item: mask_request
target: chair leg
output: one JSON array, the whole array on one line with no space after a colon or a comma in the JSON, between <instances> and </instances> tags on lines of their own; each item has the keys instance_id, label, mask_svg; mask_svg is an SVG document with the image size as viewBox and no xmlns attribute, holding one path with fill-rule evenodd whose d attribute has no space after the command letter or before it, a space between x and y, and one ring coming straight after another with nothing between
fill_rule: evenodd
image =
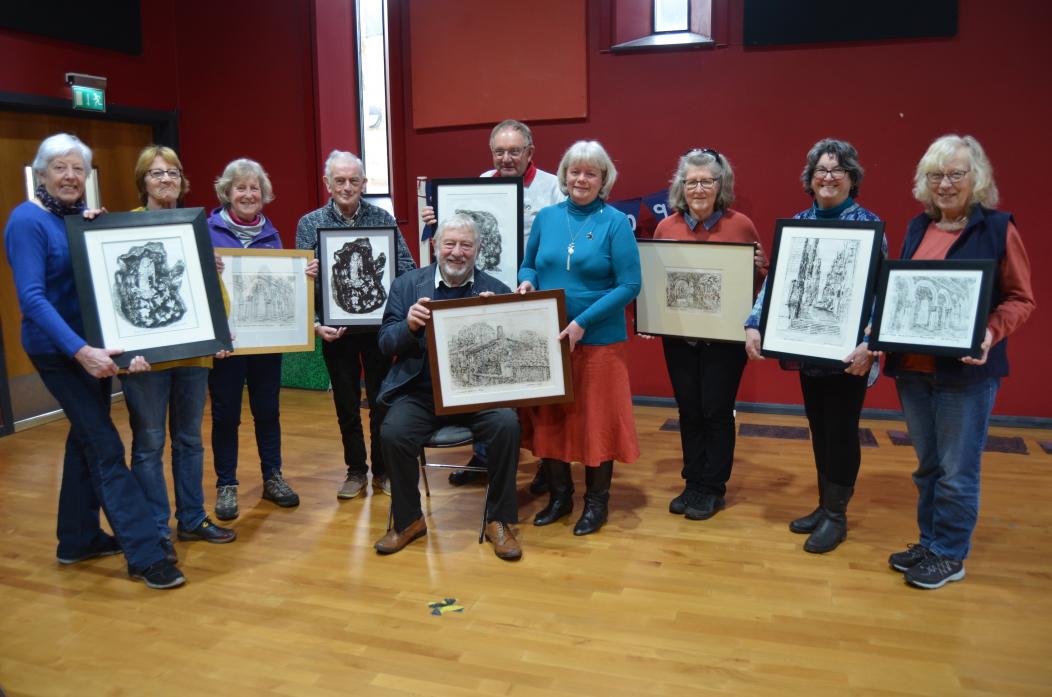
<instances>
[{"instance_id":1,"label":"chair leg","mask_svg":"<svg viewBox=\"0 0 1052 697\"><path fill-rule=\"evenodd\" d=\"M387 519L387 529L388 533L392 528L393 522L393 505L389 507L389 511Z\"/></svg>"},{"instance_id":2,"label":"chair leg","mask_svg":"<svg viewBox=\"0 0 1052 697\"><path fill-rule=\"evenodd\" d=\"M483 541L485 532L487 507L488 502L489 480L487 477L487 482L484 489L484 495L478 541L480 545Z\"/></svg>"},{"instance_id":3,"label":"chair leg","mask_svg":"<svg viewBox=\"0 0 1052 697\"><path fill-rule=\"evenodd\" d=\"M426 450L422 446L420 453L419 462L420 460L420 471L424 484L426 497L430 497L430 490L426 470Z\"/></svg>"}]
</instances>

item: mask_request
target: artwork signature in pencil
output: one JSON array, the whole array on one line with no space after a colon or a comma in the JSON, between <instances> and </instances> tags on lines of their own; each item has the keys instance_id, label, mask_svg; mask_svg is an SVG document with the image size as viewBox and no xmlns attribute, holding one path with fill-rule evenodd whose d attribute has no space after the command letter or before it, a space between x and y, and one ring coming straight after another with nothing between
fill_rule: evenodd
<instances>
[{"instance_id":1,"label":"artwork signature in pencil","mask_svg":"<svg viewBox=\"0 0 1052 697\"><path fill-rule=\"evenodd\" d=\"M142 328L154 328L167 326L179 320L186 314L187 306L180 293L180 289L185 268L182 261L178 261L172 266L168 266L168 255L164 244L158 240L141 245L133 246L117 258L118 267L114 275L113 297L116 311L134 326Z\"/></svg>"}]
</instances>

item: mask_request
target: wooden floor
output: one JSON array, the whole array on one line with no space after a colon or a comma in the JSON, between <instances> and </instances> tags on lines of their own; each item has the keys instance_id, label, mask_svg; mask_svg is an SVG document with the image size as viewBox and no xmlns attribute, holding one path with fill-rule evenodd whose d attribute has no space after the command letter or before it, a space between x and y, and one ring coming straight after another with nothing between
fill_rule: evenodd
<instances>
[{"instance_id":1,"label":"wooden floor","mask_svg":"<svg viewBox=\"0 0 1052 697\"><path fill-rule=\"evenodd\" d=\"M475 538L481 488L454 489L434 473L428 536L392 557L378 557L370 546L384 531L389 499L380 495L340 503L334 495L344 475L335 417L327 394L287 390L283 396L285 474L303 499L299 509L284 510L262 501L254 467L243 467L238 541L230 545L176 543L189 584L171 592L153 591L127 578L122 556L63 567L55 562L54 522L65 422L44 425L0 440L0 683L8 695L217 696L475 695L607 697L654 695L843 696L1052 695L1052 457L1038 445L1048 431L993 429L996 434L1022 436L1030 454L987 454L984 459L983 506L966 580L933 592L908 588L885 558L915 539L912 449L893 445L886 433L902 423L869 421L880 447L866 448L847 541L834 554L809 555L785 522L815 506L813 467L808 442L740 437L726 510L708 522L692 522L667 513L667 501L681 490L678 434L658 430L673 409L636 408L643 461L616 467L610 522L599 534L583 539L571 535L572 521L538 529L527 523L542 504L524 492L534 464L526 452L520 474L521 563L503 563ZM741 422L804 426L801 418L740 413ZM453 597L464 612L432 617L427 603ZM254 463L250 427L242 439L243 462ZM125 407L117 403L114 418L127 436ZM465 451L446 451L433 459L465 461ZM211 474L206 474L207 507L215 501Z\"/></svg>"}]
</instances>

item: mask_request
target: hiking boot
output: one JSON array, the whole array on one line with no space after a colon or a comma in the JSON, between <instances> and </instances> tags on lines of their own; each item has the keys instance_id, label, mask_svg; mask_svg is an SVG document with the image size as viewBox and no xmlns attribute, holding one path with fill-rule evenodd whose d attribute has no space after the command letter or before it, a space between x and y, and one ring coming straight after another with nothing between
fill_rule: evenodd
<instances>
[{"instance_id":1,"label":"hiking boot","mask_svg":"<svg viewBox=\"0 0 1052 697\"><path fill-rule=\"evenodd\" d=\"M337 498L343 500L353 499L359 496L366 486L367 480L365 474L348 474L337 494Z\"/></svg>"},{"instance_id":2,"label":"hiking boot","mask_svg":"<svg viewBox=\"0 0 1052 697\"><path fill-rule=\"evenodd\" d=\"M925 559L931 553L928 549L919 544L908 544L906 550L891 554L888 559L889 566L897 571L904 572L915 566Z\"/></svg>"},{"instance_id":3,"label":"hiking boot","mask_svg":"<svg viewBox=\"0 0 1052 697\"><path fill-rule=\"evenodd\" d=\"M958 561L939 556L930 552L923 560L905 572L904 577L906 582L914 586L926 589L937 589L949 582L962 580L965 576L965 570L962 561Z\"/></svg>"},{"instance_id":4,"label":"hiking boot","mask_svg":"<svg viewBox=\"0 0 1052 697\"><path fill-rule=\"evenodd\" d=\"M187 581L181 571L173 564L164 559L142 570L135 570L129 569L129 574L131 578L144 581L146 586L153 589L171 589L182 585Z\"/></svg>"},{"instance_id":5,"label":"hiking boot","mask_svg":"<svg viewBox=\"0 0 1052 697\"><path fill-rule=\"evenodd\" d=\"M216 517L220 520L229 520L237 518L239 514L238 503L238 485L224 485L218 487L215 508Z\"/></svg>"},{"instance_id":6,"label":"hiking boot","mask_svg":"<svg viewBox=\"0 0 1052 697\"><path fill-rule=\"evenodd\" d=\"M281 507L293 507L298 506L300 502L299 497L280 474L276 474L264 482L264 487L262 496L265 500L269 500Z\"/></svg>"}]
</instances>

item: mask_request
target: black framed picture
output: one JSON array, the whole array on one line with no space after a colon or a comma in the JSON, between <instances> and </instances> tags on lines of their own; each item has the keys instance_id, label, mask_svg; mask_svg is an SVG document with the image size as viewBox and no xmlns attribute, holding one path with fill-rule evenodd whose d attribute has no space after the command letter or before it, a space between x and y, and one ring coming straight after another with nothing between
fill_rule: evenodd
<instances>
[{"instance_id":1,"label":"black framed picture","mask_svg":"<svg viewBox=\"0 0 1052 697\"><path fill-rule=\"evenodd\" d=\"M65 218L74 275L88 344L95 347L124 350L112 359L119 367L126 368L134 356L141 355L151 363L211 355L222 349L232 348L216 264L204 213L201 207L142 212L104 214L90 221L76 214Z\"/></svg>"},{"instance_id":2,"label":"black framed picture","mask_svg":"<svg viewBox=\"0 0 1052 697\"><path fill-rule=\"evenodd\" d=\"M396 227L324 228L318 230L321 290L321 322L327 326L380 326L396 271L397 250L396 245Z\"/></svg>"},{"instance_id":3,"label":"black framed picture","mask_svg":"<svg viewBox=\"0 0 1052 697\"><path fill-rule=\"evenodd\" d=\"M510 288L517 287L517 273L523 257L523 183L521 177L484 177L480 178L438 179L433 181L435 214L439 223L457 213L464 213L473 219L480 233L480 244L476 264L477 268L499 279Z\"/></svg>"},{"instance_id":4,"label":"black framed picture","mask_svg":"<svg viewBox=\"0 0 1052 697\"><path fill-rule=\"evenodd\" d=\"M876 311L869 343L871 349L876 350L956 357L981 358L990 307L996 261L989 260L898 260L885 262L880 273L877 286Z\"/></svg>"},{"instance_id":5,"label":"black framed picture","mask_svg":"<svg viewBox=\"0 0 1052 697\"><path fill-rule=\"evenodd\" d=\"M754 259L755 245L748 243L713 242L644 239L638 240L642 277L641 291L635 302L635 323L637 333L705 340L744 343L743 324L753 305L755 270Z\"/></svg>"},{"instance_id":6,"label":"black framed picture","mask_svg":"<svg viewBox=\"0 0 1052 697\"><path fill-rule=\"evenodd\" d=\"M840 366L861 340L872 311L871 300L880 261L884 225L883 221L860 221L780 219L777 223L761 318L762 352L766 356Z\"/></svg>"}]
</instances>

